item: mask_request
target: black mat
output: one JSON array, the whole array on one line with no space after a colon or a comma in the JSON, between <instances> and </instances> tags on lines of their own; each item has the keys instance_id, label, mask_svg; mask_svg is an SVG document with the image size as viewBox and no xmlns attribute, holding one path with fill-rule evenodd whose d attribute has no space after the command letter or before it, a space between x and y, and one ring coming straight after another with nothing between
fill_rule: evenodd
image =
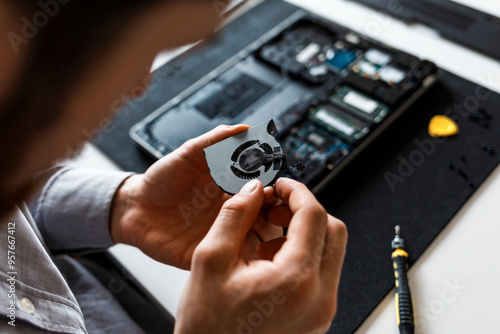
<instances>
[{"instance_id":1,"label":"black mat","mask_svg":"<svg viewBox=\"0 0 500 334\"><path fill-rule=\"evenodd\" d=\"M419 257L500 161L500 95L488 91L449 73L444 73L438 84L393 127L375 142L368 151L335 180L319 197L329 212L343 220L349 228L349 241L339 293L339 312L329 333L352 333L387 294L394 285L390 243L394 236L394 226L400 224L413 262ZM427 124L434 114L445 114L449 112L460 124L460 135L436 144L427 133ZM480 95L489 94L487 99L480 101L475 97L476 89ZM492 119L487 121L486 112L491 113Z\"/></svg>"},{"instance_id":2,"label":"black mat","mask_svg":"<svg viewBox=\"0 0 500 334\"><path fill-rule=\"evenodd\" d=\"M500 97L445 71L442 77L433 89L386 133L372 144L371 148L342 173L319 197L329 212L344 220L349 230L349 242L339 294L339 312L329 333L352 333L387 294L393 285L390 242L394 236L394 225L399 224L407 241L412 261L415 261L498 163L500 155L500 119L499 115ZM213 44L199 46L197 56L181 56L177 61L163 67L155 73L155 86L140 103L133 102L117 116L113 124L94 137L96 145L126 170L143 172L153 161L138 149L127 134L131 126L222 62L260 36L295 11L295 7L277 0L268 0L228 26ZM427 124L433 114L450 114L460 122L461 134L423 150L418 143L431 140L427 133ZM389 174L392 181L393 190L386 179ZM401 164L402 159L417 166ZM488 98L479 101L476 95L483 98L488 94ZM491 113L493 119L488 119L487 113ZM482 148L491 144L491 150Z\"/></svg>"}]
</instances>

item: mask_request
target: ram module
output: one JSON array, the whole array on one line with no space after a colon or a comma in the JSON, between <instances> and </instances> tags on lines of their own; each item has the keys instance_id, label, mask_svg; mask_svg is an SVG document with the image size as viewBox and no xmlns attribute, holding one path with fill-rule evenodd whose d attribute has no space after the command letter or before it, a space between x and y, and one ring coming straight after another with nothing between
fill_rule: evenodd
<instances>
[{"instance_id":1,"label":"ram module","mask_svg":"<svg viewBox=\"0 0 500 334\"><path fill-rule=\"evenodd\" d=\"M369 132L369 126L365 123L333 106L328 104L323 104L316 107L311 108L308 118L313 122L350 143L355 143Z\"/></svg>"},{"instance_id":2,"label":"ram module","mask_svg":"<svg viewBox=\"0 0 500 334\"><path fill-rule=\"evenodd\" d=\"M344 85L337 88L330 98L335 103L351 112L355 115L373 122L378 123L389 113L390 109L386 104L379 102L356 90Z\"/></svg>"}]
</instances>

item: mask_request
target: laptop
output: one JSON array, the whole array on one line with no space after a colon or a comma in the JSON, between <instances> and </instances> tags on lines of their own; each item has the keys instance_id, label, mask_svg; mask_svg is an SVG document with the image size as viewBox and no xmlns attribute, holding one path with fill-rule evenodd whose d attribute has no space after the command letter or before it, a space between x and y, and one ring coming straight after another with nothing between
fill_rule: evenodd
<instances>
[{"instance_id":1,"label":"laptop","mask_svg":"<svg viewBox=\"0 0 500 334\"><path fill-rule=\"evenodd\" d=\"M221 124L247 124L251 127L273 118L279 132L278 140L291 164L302 163L305 169L290 176L308 185L316 193L361 153L432 86L439 77L440 71L433 63L393 48L300 9L288 17L197 81L132 127L129 134L134 141L152 157L159 159L173 151L187 140L203 134Z\"/></svg>"}]
</instances>

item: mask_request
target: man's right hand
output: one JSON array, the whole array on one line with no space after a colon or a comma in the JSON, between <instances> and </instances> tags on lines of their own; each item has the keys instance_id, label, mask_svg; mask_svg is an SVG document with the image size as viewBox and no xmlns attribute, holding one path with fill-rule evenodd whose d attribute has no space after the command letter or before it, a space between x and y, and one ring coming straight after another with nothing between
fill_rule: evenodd
<instances>
[{"instance_id":1,"label":"man's right hand","mask_svg":"<svg viewBox=\"0 0 500 334\"><path fill-rule=\"evenodd\" d=\"M262 259L258 260L245 258L241 250L249 230L261 211L264 196L261 184L257 181L251 182L244 187L241 192L225 202L215 222L206 236L196 249L192 261L192 274L184 291L177 317L175 334L197 333L229 334L284 333L324 333L329 327L337 307L337 292L348 234L344 224L327 213L314 196L304 185L289 179L279 179L276 184L276 194L284 203L267 210L267 219L275 225L288 227L288 237L271 240L258 246L257 253Z\"/></svg>"}]
</instances>

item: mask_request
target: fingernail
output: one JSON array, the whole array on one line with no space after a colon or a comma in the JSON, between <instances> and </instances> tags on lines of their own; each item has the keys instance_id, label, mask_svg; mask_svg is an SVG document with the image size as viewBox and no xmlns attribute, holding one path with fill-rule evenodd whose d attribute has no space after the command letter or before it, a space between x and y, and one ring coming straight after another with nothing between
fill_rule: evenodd
<instances>
[{"instance_id":1,"label":"fingernail","mask_svg":"<svg viewBox=\"0 0 500 334\"><path fill-rule=\"evenodd\" d=\"M297 181L290 178L284 177L280 177L276 182L275 186L276 186L277 189L281 189L282 187L286 187L292 190L295 190L297 185L301 183Z\"/></svg>"},{"instance_id":2,"label":"fingernail","mask_svg":"<svg viewBox=\"0 0 500 334\"><path fill-rule=\"evenodd\" d=\"M251 193L255 190L256 190L259 183L257 180L253 180L244 185L243 187L240 191L240 193Z\"/></svg>"},{"instance_id":3,"label":"fingernail","mask_svg":"<svg viewBox=\"0 0 500 334\"><path fill-rule=\"evenodd\" d=\"M228 127L228 129L233 129L244 126L249 126L245 124L236 124L238 125L233 125Z\"/></svg>"},{"instance_id":4,"label":"fingernail","mask_svg":"<svg viewBox=\"0 0 500 334\"><path fill-rule=\"evenodd\" d=\"M277 179L275 183L275 185L277 185L282 182L286 182L287 178L281 177Z\"/></svg>"},{"instance_id":5,"label":"fingernail","mask_svg":"<svg viewBox=\"0 0 500 334\"><path fill-rule=\"evenodd\" d=\"M276 182L276 186L279 183L283 183L281 182L288 183L296 183L297 181L292 179L288 177L280 177Z\"/></svg>"}]
</instances>

